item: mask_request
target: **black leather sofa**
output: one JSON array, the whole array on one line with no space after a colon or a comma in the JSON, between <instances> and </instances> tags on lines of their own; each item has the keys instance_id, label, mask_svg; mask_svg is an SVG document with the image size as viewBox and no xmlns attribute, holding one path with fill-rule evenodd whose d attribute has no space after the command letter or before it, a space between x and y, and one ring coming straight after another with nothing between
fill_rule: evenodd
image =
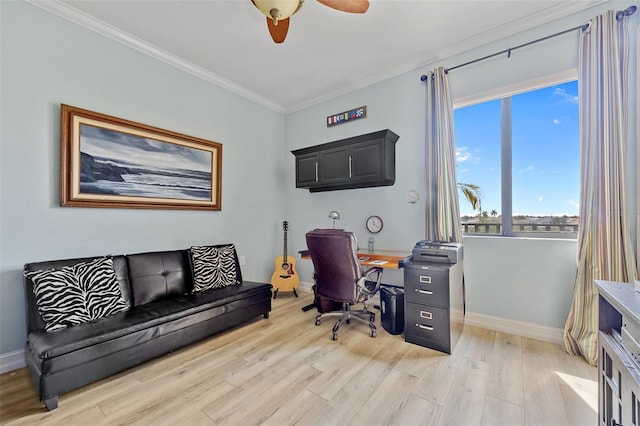
<instances>
[{"instance_id":1,"label":"black leather sofa","mask_svg":"<svg viewBox=\"0 0 640 426\"><path fill-rule=\"evenodd\" d=\"M242 281L237 255L235 257L239 284L192 294L193 272L188 249L113 256L113 262L119 287L125 300L129 305L129 310L90 322L48 332L38 310L33 290L34 283L25 277L27 328L28 335L24 354L27 367L41 399L49 410L57 408L59 395L106 377L222 331L241 324L261 315L267 319L271 310L271 284ZM83 258L30 263L25 265L25 271L60 268L96 258Z\"/></svg>"}]
</instances>

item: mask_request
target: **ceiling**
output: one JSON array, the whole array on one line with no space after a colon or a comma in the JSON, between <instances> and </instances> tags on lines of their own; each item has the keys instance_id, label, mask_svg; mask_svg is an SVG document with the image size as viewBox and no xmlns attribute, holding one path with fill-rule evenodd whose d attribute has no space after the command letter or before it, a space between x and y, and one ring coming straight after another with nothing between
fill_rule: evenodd
<instances>
[{"instance_id":1,"label":"ceiling","mask_svg":"<svg viewBox=\"0 0 640 426\"><path fill-rule=\"evenodd\" d=\"M349 14L331 9L313 0L306 0L303 6L291 19L287 38L283 44L274 44L267 30L266 19L249 0L28 0L34 4L153 56L277 111L285 113L294 111L499 39L574 13L606 0L371 0L366 14Z\"/></svg>"}]
</instances>

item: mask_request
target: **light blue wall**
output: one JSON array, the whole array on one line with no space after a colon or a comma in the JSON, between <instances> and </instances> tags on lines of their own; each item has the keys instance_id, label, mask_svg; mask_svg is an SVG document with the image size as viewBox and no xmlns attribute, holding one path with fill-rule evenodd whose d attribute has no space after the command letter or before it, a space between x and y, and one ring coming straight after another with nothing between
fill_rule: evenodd
<instances>
[{"instance_id":1,"label":"light blue wall","mask_svg":"<svg viewBox=\"0 0 640 426\"><path fill-rule=\"evenodd\" d=\"M196 244L234 241L247 263L242 270L246 279L269 280L273 267L271 258L282 249L281 220L290 220L290 253L305 249L304 232L312 228L330 226L328 211L337 210L343 215L337 226L355 231L363 247L368 237L363 220L373 213L384 217L385 229L376 238L376 247L408 251L425 234L423 199L415 205L405 202L406 192L417 189L424 198L424 87L418 76L436 65L450 66L577 25L608 8L626 8L629 3L618 1L415 71L410 72L295 113L281 115L26 3L0 1L0 190L0 355L21 349L25 340L21 269L25 262L81 256L183 248ZM59 208L59 103L65 103L223 143L223 199L221 212L66 208ZM569 308L575 264L575 241L529 240L474 237L465 240L468 311L561 328ZM312 194L294 187L294 158L290 150L386 128L398 133L396 182L394 186ZM515 52L511 59L499 58L451 72L451 81L458 98L577 66L577 37L569 35ZM325 116L362 105L368 105L368 118L326 129ZM635 141L628 148L631 204L637 204L635 193L637 151ZM633 104L630 117L637 117L636 44L634 40L630 89ZM311 282L311 262L297 261L303 281ZM402 283L400 271L385 271L385 282ZM632 18L632 33L635 37L638 15ZM631 135L638 134L632 119Z\"/></svg>"},{"instance_id":2,"label":"light blue wall","mask_svg":"<svg viewBox=\"0 0 640 426\"><path fill-rule=\"evenodd\" d=\"M393 250L410 250L415 242L424 237L424 208L422 203L412 204L405 201L406 192L418 189L424 198L424 119L426 112L424 101L424 89L419 82L419 74L408 73L331 101L287 115L286 136L289 151L294 149L388 128L400 136L396 146L396 180L393 186L313 193L302 189L289 190L287 200L291 232L290 241L294 252L306 248L304 233L310 229L332 226L328 214L330 210L338 210L342 216L335 226L353 231L361 247L366 247L369 234L365 227L365 219L371 215L379 215L384 221L383 231L375 235L375 247ZM362 105L367 105L367 117L350 123L327 128L325 122L326 116ZM294 156L290 152L286 176L288 186L295 189L295 169ZM302 280L312 282L312 262L300 261L298 267ZM385 282L402 284L402 272L385 270Z\"/></svg>"},{"instance_id":3,"label":"light blue wall","mask_svg":"<svg viewBox=\"0 0 640 426\"><path fill-rule=\"evenodd\" d=\"M284 160L281 153L284 149L284 117L279 114L93 32L24 2L0 1L1 52L0 239L0 355L21 349L25 342L22 267L27 262L85 256L185 248L195 244L233 242L246 260L242 275L249 280L268 280L273 270L271 255L281 249L281 224L284 214ZM222 212L115 209L59 208L59 103L64 103L223 143Z\"/></svg>"},{"instance_id":4,"label":"light blue wall","mask_svg":"<svg viewBox=\"0 0 640 426\"><path fill-rule=\"evenodd\" d=\"M416 241L424 238L424 199L414 205L404 201L408 190L417 189L424 198L425 87L420 81L420 75L437 66L450 67L554 33L577 26L608 9L625 9L630 3L620 1L597 7L577 15L554 22L412 72L401 75L298 112L288 114L286 118L287 149L291 150L386 128L398 133L396 168L395 186L313 194L303 189L292 190L287 199L292 231L291 240L295 251L305 248L304 234L307 229L331 226L327 215L330 210L338 210L343 218L338 223L339 227L355 231L361 246L365 246L369 235L364 226L365 219L372 214L380 215L384 221L384 230L376 236L376 247L410 251ZM549 240L487 237L467 237L465 241L465 277L467 289L467 308L469 312L525 322L549 327L562 328L569 310L575 276L577 244L575 240ZM509 59L504 56L452 71L450 77L455 99L477 95L506 86L577 68L578 33L570 34L515 51ZM636 83L636 65L637 45L635 38L638 19L637 13L630 21L630 33L632 38L630 79L631 117L636 117L637 88ZM367 118L329 128L324 124L326 116L362 105L367 105ZM630 186L629 191L630 208L635 215L636 139L634 135L628 149ZM292 188L296 184L294 163L292 154L285 174L287 187ZM312 268L308 262L299 262L298 268L303 281L312 282ZM402 275L398 271L385 272L385 282L402 283ZM636 122L631 119L630 134L636 135Z\"/></svg>"}]
</instances>

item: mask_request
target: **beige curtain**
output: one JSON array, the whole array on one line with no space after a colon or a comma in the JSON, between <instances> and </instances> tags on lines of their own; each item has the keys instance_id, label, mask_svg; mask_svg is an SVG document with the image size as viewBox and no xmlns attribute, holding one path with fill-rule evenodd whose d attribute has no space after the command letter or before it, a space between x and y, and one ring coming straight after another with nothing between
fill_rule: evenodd
<instances>
[{"instance_id":1,"label":"beige curtain","mask_svg":"<svg viewBox=\"0 0 640 426\"><path fill-rule=\"evenodd\" d=\"M578 236L578 266L571 309L565 325L564 340L566 348L569 353L582 355L592 365L597 364L598 298L593 279L627 282L634 280L636 271L632 245L630 213L627 209L625 197L625 155L627 120L627 82L628 44L627 17L619 12L620 22L616 18L616 11L610 11L591 20L588 29L582 31L580 40L579 63L579 93L581 158L580 225Z\"/></svg>"},{"instance_id":2,"label":"beige curtain","mask_svg":"<svg viewBox=\"0 0 640 426\"><path fill-rule=\"evenodd\" d=\"M426 239L433 240L462 242L462 234L457 186L452 94L447 75L443 67L439 67L427 76L426 85L427 101L426 156Z\"/></svg>"}]
</instances>

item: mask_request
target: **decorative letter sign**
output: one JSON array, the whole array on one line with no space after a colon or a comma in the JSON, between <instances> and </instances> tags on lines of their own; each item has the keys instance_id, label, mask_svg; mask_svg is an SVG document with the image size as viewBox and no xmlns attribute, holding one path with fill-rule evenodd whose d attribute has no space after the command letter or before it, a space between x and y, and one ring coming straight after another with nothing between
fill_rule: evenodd
<instances>
[{"instance_id":1,"label":"decorative letter sign","mask_svg":"<svg viewBox=\"0 0 640 426\"><path fill-rule=\"evenodd\" d=\"M333 115L327 117L327 127L329 127L351 121L367 117L366 116L366 106L363 106L347 111Z\"/></svg>"}]
</instances>

